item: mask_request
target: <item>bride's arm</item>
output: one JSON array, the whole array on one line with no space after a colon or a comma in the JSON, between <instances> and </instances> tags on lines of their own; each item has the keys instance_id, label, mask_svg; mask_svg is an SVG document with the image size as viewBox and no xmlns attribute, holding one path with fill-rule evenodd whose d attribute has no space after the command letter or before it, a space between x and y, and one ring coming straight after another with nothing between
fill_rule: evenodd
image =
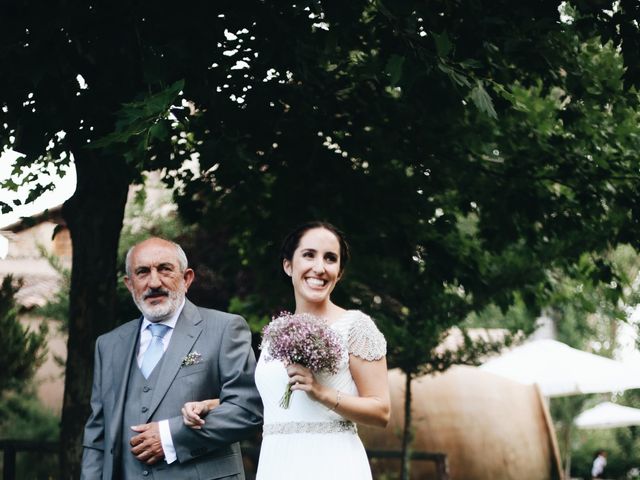
<instances>
[{"instance_id":1,"label":"bride's arm","mask_svg":"<svg viewBox=\"0 0 640 480\"><path fill-rule=\"evenodd\" d=\"M340 402L335 411L344 417L362 424L377 426L384 428L389 422L391 408L388 381L388 373L386 357L371 362L350 354L350 371L359 392L359 396L349 396L341 392Z\"/></svg>"},{"instance_id":2,"label":"bride's arm","mask_svg":"<svg viewBox=\"0 0 640 480\"><path fill-rule=\"evenodd\" d=\"M203 424L205 423L204 418L210 411L217 407L220 403L220 399L209 399L201 401L189 402L185 403L181 410L183 418L183 422L188 426L195 429L200 429Z\"/></svg>"},{"instance_id":3,"label":"bride's arm","mask_svg":"<svg viewBox=\"0 0 640 480\"><path fill-rule=\"evenodd\" d=\"M386 357L371 361L366 360L354 355L350 355L349 368L360 395L350 395L318 383L310 370L299 365L290 365L287 369L290 377L291 389L306 391L312 398L338 413L345 418L361 424L384 427L388 424L390 413L390 403Z\"/></svg>"}]
</instances>

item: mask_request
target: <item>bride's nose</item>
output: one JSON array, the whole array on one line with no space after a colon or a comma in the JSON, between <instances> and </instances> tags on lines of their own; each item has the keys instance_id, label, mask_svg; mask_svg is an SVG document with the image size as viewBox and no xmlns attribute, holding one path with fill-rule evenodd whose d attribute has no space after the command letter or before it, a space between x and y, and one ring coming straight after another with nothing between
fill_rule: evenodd
<instances>
[{"instance_id":1,"label":"bride's nose","mask_svg":"<svg viewBox=\"0 0 640 480\"><path fill-rule=\"evenodd\" d=\"M324 260L321 258L319 258L315 260L313 267L313 272L319 274L324 273L325 269Z\"/></svg>"}]
</instances>

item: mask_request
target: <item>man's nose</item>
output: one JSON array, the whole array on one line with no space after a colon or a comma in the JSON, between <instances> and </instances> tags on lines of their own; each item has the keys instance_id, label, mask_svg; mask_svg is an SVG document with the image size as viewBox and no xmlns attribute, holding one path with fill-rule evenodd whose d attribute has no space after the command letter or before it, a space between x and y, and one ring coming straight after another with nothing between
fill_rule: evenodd
<instances>
[{"instance_id":1,"label":"man's nose","mask_svg":"<svg viewBox=\"0 0 640 480\"><path fill-rule=\"evenodd\" d=\"M149 277L149 287L154 288L160 287L161 285L160 276L157 270L155 269L151 269Z\"/></svg>"}]
</instances>

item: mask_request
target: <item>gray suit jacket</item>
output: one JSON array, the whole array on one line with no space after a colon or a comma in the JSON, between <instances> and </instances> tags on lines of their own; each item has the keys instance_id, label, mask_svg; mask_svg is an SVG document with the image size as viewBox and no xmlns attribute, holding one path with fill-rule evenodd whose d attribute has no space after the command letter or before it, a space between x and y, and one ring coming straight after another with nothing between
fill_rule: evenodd
<instances>
[{"instance_id":1,"label":"gray suit jacket","mask_svg":"<svg viewBox=\"0 0 640 480\"><path fill-rule=\"evenodd\" d=\"M237 442L246 437L262 423L262 404L254 382L255 359L251 346L251 335L246 322L239 316L198 307L187 300L178 320L162 362L158 380L146 418L147 422L168 419L178 460L168 465L163 461L154 470L154 478L165 479L185 478L212 479L237 474L242 478L242 463ZM85 426L83 446L82 479L90 480L118 478L122 455L132 455L130 451L121 451L121 438L123 426L122 420L126 389L133 358L136 353L141 318L129 322L99 337L96 342L94 373L91 401L92 412ZM183 423L180 410L184 402L219 397L221 404L210 412L202 429L196 430L186 427ZM191 351L201 354L201 361L193 365L183 366L183 360Z\"/></svg>"}]
</instances>

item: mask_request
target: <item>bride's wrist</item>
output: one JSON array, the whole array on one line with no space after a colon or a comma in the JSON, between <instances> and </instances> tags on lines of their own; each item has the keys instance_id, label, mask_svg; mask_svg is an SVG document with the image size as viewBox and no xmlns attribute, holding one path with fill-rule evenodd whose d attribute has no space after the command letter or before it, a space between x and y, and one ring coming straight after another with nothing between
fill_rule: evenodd
<instances>
[{"instance_id":1,"label":"bride's wrist","mask_svg":"<svg viewBox=\"0 0 640 480\"><path fill-rule=\"evenodd\" d=\"M335 402L333 406L331 408L332 411L337 411L338 407L339 407L342 399L342 393L340 390L336 389L335 392Z\"/></svg>"},{"instance_id":2,"label":"bride's wrist","mask_svg":"<svg viewBox=\"0 0 640 480\"><path fill-rule=\"evenodd\" d=\"M337 404L339 404L341 399L342 393L338 389L334 388L327 388L324 393L322 400L322 404L329 409L333 411L337 408Z\"/></svg>"}]
</instances>

